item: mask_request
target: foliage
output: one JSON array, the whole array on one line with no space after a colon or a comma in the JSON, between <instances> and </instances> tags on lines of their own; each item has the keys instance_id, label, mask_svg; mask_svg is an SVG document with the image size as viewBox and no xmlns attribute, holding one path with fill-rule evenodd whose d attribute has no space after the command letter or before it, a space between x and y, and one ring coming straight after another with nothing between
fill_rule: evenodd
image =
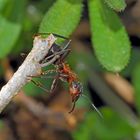
<instances>
[{"instance_id":1,"label":"foliage","mask_svg":"<svg viewBox=\"0 0 140 140\"><path fill-rule=\"evenodd\" d=\"M9 22L1 16L0 17L0 28L1 26L0 30L0 34L1 32L0 37L0 47L1 45L0 50L1 50L0 53L0 58L4 58L5 57L9 54L12 49L12 48L17 40L20 32L20 25L13 23Z\"/></svg>"},{"instance_id":2,"label":"foliage","mask_svg":"<svg viewBox=\"0 0 140 140\"><path fill-rule=\"evenodd\" d=\"M117 72L121 71L127 64L130 56L130 45L127 34L120 20L114 12L110 9L100 0L89 0L89 14L91 22L91 30L93 35L92 40L93 42L96 55L101 64L108 70L110 71ZM81 16L82 8L82 1L80 0L75 2L74 0L69 1L69 0L63 1L65 0L58 0L51 8L46 14L43 19L40 26L40 32L54 32L65 36L69 36L73 31L79 22ZM66 9L62 8L60 7L65 7ZM114 2L110 2L108 3L112 3ZM70 10L65 10L68 9ZM49 21L51 22L46 22Z\"/></svg>"},{"instance_id":3,"label":"foliage","mask_svg":"<svg viewBox=\"0 0 140 140\"><path fill-rule=\"evenodd\" d=\"M121 11L125 9L126 5L125 0L105 0L105 1L108 5L108 6L117 11Z\"/></svg>"},{"instance_id":4,"label":"foliage","mask_svg":"<svg viewBox=\"0 0 140 140\"><path fill-rule=\"evenodd\" d=\"M1 61L9 56L19 56L19 53L27 51L32 48L32 37L34 33L39 32L47 32L59 34L68 37L73 33L82 19L85 8L89 9L88 10L91 33L92 37L91 36L92 46L94 51L86 52L79 49L78 51L74 50L68 59L68 62L71 66L78 74L81 80L84 85L84 93L88 94L87 82L89 77L89 72L94 70L103 71L107 70L116 73L121 72L127 65L130 59L128 67L123 71L122 75L132 78L133 84L135 89L136 105L139 114L140 112L140 90L139 86L140 80L140 65L138 62L140 58L139 51L132 49L132 57L130 58L131 49L130 48L130 42L125 28L116 12L117 11L123 11L126 6L125 0L87 0L87 8L83 0L48 0L46 3L46 0L38 1L36 2L24 0L15 0L11 1L5 0L0 0L0 57ZM98 140L111 139L134 139L135 134L140 131L139 128L139 121L137 121L137 125L132 124L122 116L107 107L100 110L105 118L102 120L97 116L93 112L86 114L85 120L73 134L73 135L76 140L85 139L89 140L94 138ZM31 84L25 87L24 90L28 95L35 96L39 96L42 91L38 88ZM47 85L53 81L50 80L40 80ZM0 68L0 76L3 72L1 66Z\"/></svg>"},{"instance_id":5,"label":"foliage","mask_svg":"<svg viewBox=\"0 0 140 140\"><path fill-rule=\"evenodd\" d=\"M91 30L93 35L92 40L96 55L99 61L106 69L110 71L117 72L121 71L127 64L130 56L130 45L126 32L117 15L110 8L106 7L106 4L101 0L90 0L88 4L89 6L89 13L91 26ZM46 13L40 25L39 32L52 32L66 36L69 36L75 29L80 21L83 9L84 8L82 0L74 1L76 0L57 0ZM13 34L13 40L11 37L11 41L13 41L13 44L9 42L9 46L7 48L7 55L9 49L9 53L12 47L16 42L16 34L18 37L19 28L27 19L23 21L24 13L24 8L26 4L26 0L22 0L22 2L18 3L20 1L14 0L14 3L8 2L8 6L4 7L1 13L6 18L13 22L13 21L20 24L21 25L16 25L15 33L15 38ZM124 2L123 0L119 0L118 4L116 2L112 0L109 1L106 1L108 5L113 5L118 9L122 9ZM11 30L6 31L7 24L3 29L5 33ZM16 5L20 5L20 8L18 9L14 6ZM4 5L4 1L0 2ZM15 10L16 9L16 12L12 11L13 9ZM2 55L4 50L1 50ZM26 29L22 26L23 27L23 31ZM4 46L8 46L5 43ZM0 56L1 58L5 56ZM2 42L6 42L5 40Z\"/></svg>"},{"instance_id":6,"label":"foliage","mask_svg":"<svg viewBox=\"0 0 140 140\"><path fill-rule=\"evenodd\" d=\"M56 4L55 2L54 4L45 15L41 23L40 27L39 32L48 32L60 34L64 36L68 36L74 31L78 24L80 20L82 9L82 0L76 0L78 1L73 0L69 1L70 0L57 0Z\"/></svg>"},{"instance_id":7,"label":"foliage","mask_svg":"<svg viewBox=\"0 0 140 140\"><path fill-rule=\"evenodd\" d=\"M103 66L110 71L117 72L121 71L127 64L130 56L130 44L125 30L123 25L122 25L120 20L116 14L103 3L99 0L89 0L89 12L91 26L92 36L92 41L94 45L95 52L98 59Z\"/></svg>"},{"instance_id":8,"label":"foliage","mask_svg":"<svg viewBox=\"0 0 140 140\"><path fill-rule=\"evenodd\" d=\"M111 140L128 139L132 139L134 136L134 132L135 134L134 128L129 124L128 124L126 120L121 118L117 113L108 108L102 108L101 111L104 115L104 118L102 119L94 113L90 113L87 115L86 116L85 122L80 125L77 132L76 131L73 135L76 140L86 139L87 140L92 140L93 138L99 140Z\"/></svg>"}]
</instances>

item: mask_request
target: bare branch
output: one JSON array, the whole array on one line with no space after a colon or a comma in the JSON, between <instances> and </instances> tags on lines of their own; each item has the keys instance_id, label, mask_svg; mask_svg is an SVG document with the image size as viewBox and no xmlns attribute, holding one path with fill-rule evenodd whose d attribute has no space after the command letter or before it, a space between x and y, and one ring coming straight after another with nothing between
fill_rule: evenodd
<instances>
[{"instance_id":1,"label":"bare branch","mask_svg":"<svg viewBox=\"0 0 140 140\"><path fill-rule=\"evenodd\" d=\"M3 86L0 92L0 112L2 112L2 111L6 106L19 91L27 82L29 82L28 78L26 77L31 76L37 75L41 73L41 69L42 67L40 63L39 62L44 59L44 58L47 54L49 50L55 41L56 39L51 33L47 38L43 38L40 36L36 36L34 39L33 44L33 48L23 63L15 73L13 76L5 86ZM51 59L51 63L53 63L55 61L54 57L52 61ZM49 62L48 65L50 64ZM45 66L47 66L46 64ZM58 59L58 56L57 57Z\"/></svg>"}]
</instances>

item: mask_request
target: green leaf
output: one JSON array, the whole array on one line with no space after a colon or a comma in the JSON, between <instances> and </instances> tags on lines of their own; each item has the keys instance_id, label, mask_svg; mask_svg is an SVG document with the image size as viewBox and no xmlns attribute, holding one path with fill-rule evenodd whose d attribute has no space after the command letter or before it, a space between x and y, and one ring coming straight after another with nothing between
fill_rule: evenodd
<instances>
[{"instance_id":1,"label":"green leaf","mask_svg":"<svg viewBox=\"0 0 140 140\"><path fill-rule=\"evenodd\" d=\"M5 57L9 54L12 49L12 48L16 42L18 38L20 31L21 28L20 27L18 24L16 24L9 22L1 16L0 17L0 58L4 58Z\"/></svg>"},{"instance_id":2,"label":"green leaf","mask_svg":"<svg viewBox=\"0 0 140 140\"><path fill-rule=\"evenodd\" d=\"M138 63L135 67L132 74L132 80L135 92L135 98L137 109L139 112L140 115L140 63Z\"/></svg>"},{"instance_id":3,"label":"green leaf","mask_svg":"<svg viewBox=\"0 0 140 140\"><path fill-rule=\"evenodd\" d=\"M47 13L45 15L41 23L40 27L39 32L45 32L56 33L65 36L69 36L74 30L78 24L80 20L82 9L82 0L57 0Z\"/></svg>"},{"instance_id":4,"label":"green leaf","mask_svg":"<svg viewBox=\"0 0 140 140\"><path fill-rule=\"evenodd\" d=\"M95 53L98 59L103 66L108 70L114 72L118 72L122 70L128 63L130 55L130 44L127 33L126 32L124 27L121 22L119 18L114 12L114 11L110 9L100 0L89 0L89 4L88 2L89 8L89 12L92 36L92 42L94 45Z\"/></svg>"},{"instance_id":5,"label":"green leaf","mask_svg":"<svg viewBox=\"0 0 140 140\"><path fill-rule=\"evenodd\" d=\"M17 0L11 0L13 1L8 1L6 6L2 11L2 15L9 20L13 22L20 23L22 23L24 19L25 15L25 10L27 6L26 7L27 1L28 0L19 0L21 1Z\"/></svg>"},{"instance_id":6,"label":"green leaf","mask_svg":"<svg viewBox=\"0 0 140 140\"><path fill-rule=\"evenodd\" d=\"M82 124L81 122L79 129L75 132L73 136L74 136L75 140L82 140L80 139L89 140L94 140L92 139L101 140L114 140L129 139L133 139L134 132L134 128L124 119L120 118L117 113L113 112L111 109L107 108L103 108L101 111L103 115L103 120L101 120L97 114L94 114L97 112L88 113L86 117L85 122Z\"/></svg>"},{"instance_id":7,"label":"green leaf","mask_svg":"<svg viewBox=\"0 0 140 140\"><path fill-rule=\"evenodd\" d=\"M56 0L51 0L47 1L47 5L46 3L46 0L41 0L43 1L39 1L33 4L36 6L37 10L38 9L42 12L44 13L45 11L49 10L49 9L52 5L52 4L56 2Z\"/></svg>"},{"instance_id":8,"label":"green leaf","mask_svg":"<svg viewBox=\"0 0 140 140\"><path fill-rule=\"evenodd\" d=\"M38 96L43 93L44 93L44 91L35 85L31 82L27 84L23 87L23 89L24 91L27 96L34 96L32 97L37 96Z\"/></svg>"},{"instance_id":9,"label":"green leaf","mask_svg":"<svg viewBox=\"0 0 140 140\"><path fill-rule=\"evenodd\" d=\"M2 10L7 3L8 0L0 0L0 12Z\"/></svg>"},{"instance_id":10,"label":"green leaf","mask_svg":"<svg viewBox=\"0 0 140 140\"><path fill-rule=\"evenodd\" d=\"M126 5L125 0L104 0L107 4L108 6L114 10L119 11L123 11L125 9Z\"/></svg>"},{"instance_id":11,"label":"green leaf","mask_svg":"<svg viewBox=\"0 0 140 140\"><path fill-rule=\"evenodd\" d=\"M140 49L138 48L133 48L132 50L131 57L130 61L127 67L124 71L121 72L121 76L122 75L126 77L128 77L132 76L133 70L134 72L135 67L138 63L140 59Z\"/></svg>"}]
</instances>

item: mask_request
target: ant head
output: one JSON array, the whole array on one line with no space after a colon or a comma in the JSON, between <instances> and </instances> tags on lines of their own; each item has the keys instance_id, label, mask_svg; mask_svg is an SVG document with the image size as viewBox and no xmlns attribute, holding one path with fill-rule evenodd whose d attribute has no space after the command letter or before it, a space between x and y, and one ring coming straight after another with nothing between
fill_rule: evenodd
<instances>
[{"instance_id":1,"label":"ant head","mask_svg":"<svg viewBox=\"0 0 140 140\"><path fill-rule=\"evenodd\" d=\"M69 113L73 112L73 109L74 111L76 101L77 101L82 93L83 89L83 88L82 84L78 81L74 81L70 84L70 88L69 88L72 99L73 104L72 108L69 112Z\"/></svg>"},{"instance_id":2,"label":"ant head","mask_svg":"<svg viewBox=\"0 0 140 140\"><path fill-rule=\"evenodd\" d=\"M72 102L76 102L81 94L83 90L83 88L82 84L78 81L73 81L70 86L70 90L69 88L72 99Z\"/></svg>"}]
</instances>

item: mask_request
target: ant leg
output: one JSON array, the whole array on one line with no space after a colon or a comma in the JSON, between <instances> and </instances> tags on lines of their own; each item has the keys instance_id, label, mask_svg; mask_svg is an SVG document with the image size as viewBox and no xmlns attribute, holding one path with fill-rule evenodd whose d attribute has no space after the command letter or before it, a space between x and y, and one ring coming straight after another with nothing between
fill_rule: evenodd
<instances>
[{"instance_id":1,"label":"ant leg","mask_svg":"<svg viewBox=\"0 0 140 140\"><path fill-rule=\"evenodd\" d=\"M47 74L55 72L58 72L54 69L50 70L46 70L48 71L41 72L41 74L32 76L28 76L26 77L33 78L45 78L42 76L47 76ZM29 78L29 80L30 80L30 79Z\"/></svg>"},{"instance_id":2,"label":"ant leg","mask_svg":"<svg viewBox=\"0 0 140 140\"><path fill-rule=\"evenodd\" d=\"M58 76L57 78L55 77L51 77L49 78L54 78L54 79L52 83L51 88L49 91L47 88L45 88L41 82L35 81L31 79L30 81L35 85L40 88L46 92L51 93L54 91L57 86L58 82ZM47 78L48 78L48 77L47 76Z\"/></svg>"},{"instance_id":3,"label":"ant leg","mask_svg":"<svg viewBox=\"0 0 140 140\"><path fill-rule=\"evenodd\" d=\"M59 77L59 79L63 82L68 82L69 75L67 74L61 74L60 72Z\"/></svg>"},{"instance_id":4,"label":"ant leg","mask_svg":"<svg viewBox=\"0 0 140 140\"><path fill-rule=\"evenodd\" d=\"M62 50L51 55L45 58L41 63L41 64L46 63L50 58L54 59L53 58L58 55L61 59L61 54L63 56L63 54L66 54L64 56L68 56L66 55L72 50L68 49L64 49L66 50ZM66 57L64 57L64 58L65 58ZM57 59L56 58L56 60L57 60Z\"/></svg>"},{"instance_id":5,"label":"ant leg","mask_svg":"<svg viewBox=\"0 0 140 140\"><path fill-rule=\"evenodd\" d=\"M74 100L73 105L71 109L68 113L72 113L73 112L75 107L76 101L75 102Z\"/></svg>"},{"instance_id":6,"label":"ant leg","mask_svg":"<svg viewBox=\"0 0 140 140\"><path fill-rule=\"evenodd\" d=\"M71 50L72 49L68 49L68 47L71 45L69 45L71 41L70 39L67 43L66 41L66 43L62 49L62 53L63 52L60 57L60 61L62 61L67 57Z\"/></svg>"},{"instance_id":7,"label":"ant leg","mask_svg":"<svg viewBox=\"0 0 140 140\"><path fill-rule=\"evenodd\" d=\"M55 73L58 71L54 69L50 70L48 70L41 73L41 76L47 76L45 75L50 74L54 72Z\"/></svg>"},{"instance_id":8,"label":"ant leg","mask_svg":"<svg viewBox=\"0 0 140 140\"><path fill-rule=\"evenodd\" d=\"M66 50L68 48L71 41L72 40L68 40L66 43L65 42L63 46L66 46L62 49Z\"/></svg>"},{"instance_id":9,"label":"ant leg","mask_svg":"<svg viewBox=\"0 0 140 140\"><path fill-rule=\"evenodd\" d=\"M57 76L53 81L52 83L50 92L52 93L56 88L58 83L58 79L59 80Z\"/></svg>"},{"instance_id":10,"label":"ant leg","mask_svg":"<svg viewBox=\"0 0 140 140\"><path fill-rule=\"evenodd\" d=\"M52 59L45 63L43 63L42 62L41 67L45 67L49 65L54 63L60 56L61 55L55 55Z\"/></svg>"},{"instance_id":11,"label":"ant leg","mask_svg":"<svg viewBox=\"0 0 140 140\"><path fill-rule=\"evenodd\" d=\"M31 79L31 82L35 85L40 88L46 92L50 93L50 91L44 87L42 83L35 81Z\"/></svg>"}]
</instances>

